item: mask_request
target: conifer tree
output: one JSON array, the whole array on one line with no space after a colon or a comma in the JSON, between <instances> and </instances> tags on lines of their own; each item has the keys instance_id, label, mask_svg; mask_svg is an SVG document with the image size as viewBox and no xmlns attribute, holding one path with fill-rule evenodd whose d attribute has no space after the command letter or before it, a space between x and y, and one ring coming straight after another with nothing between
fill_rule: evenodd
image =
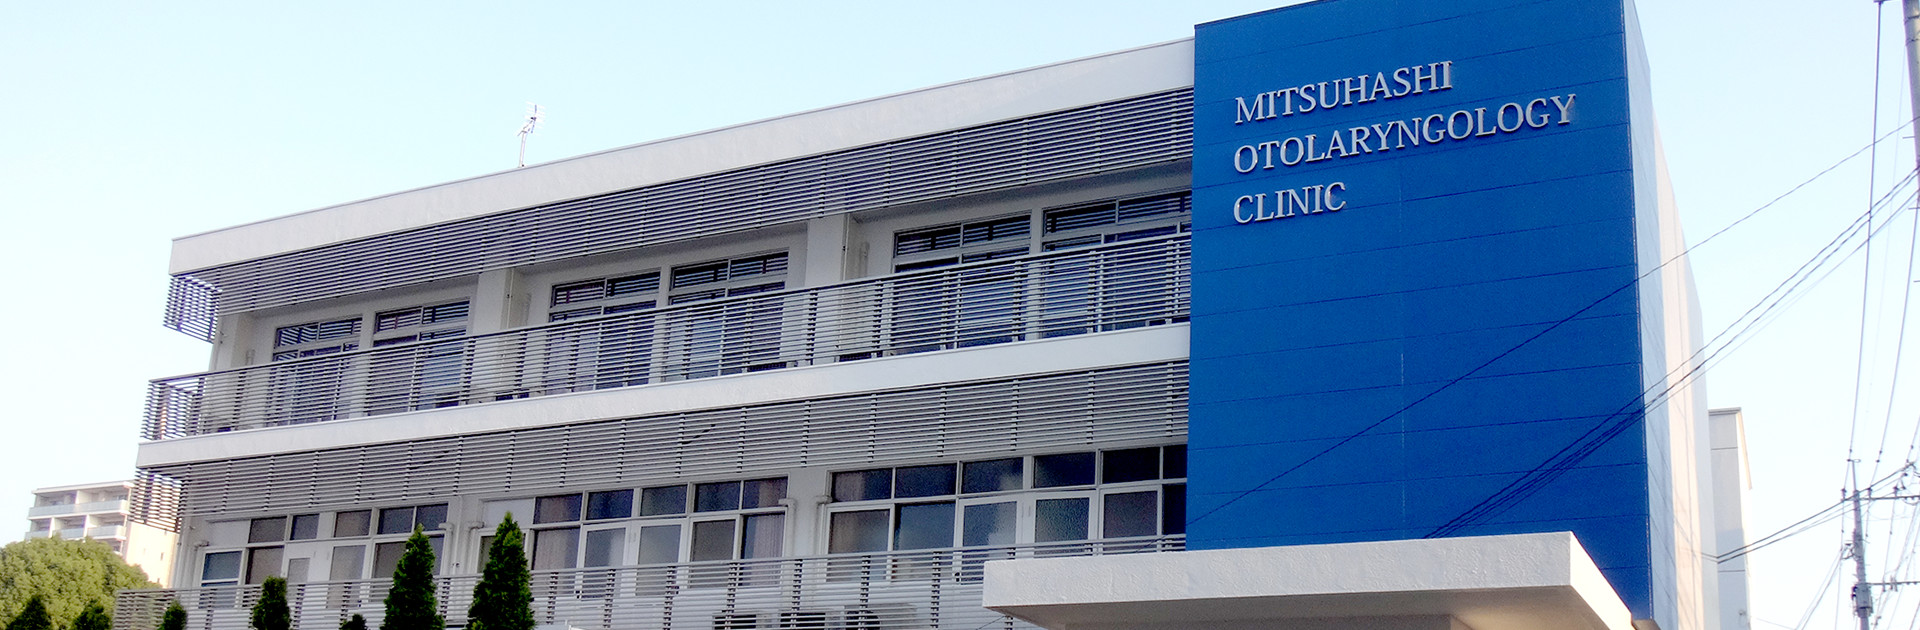
<instances>
[{"instance_id":1,"label":"conifer tree","mask_svg":"<svg viewBox=\"0 0 1920 630\"><path fill-rule=\"evenodd\" d=\"M498 526L488 551L482 577L475 587L472 604L468 612L468 630L531 630L535 625L531 607L530 576L525 556L523 533L509 512Z\"/></svg>"},{"instance_id":2,"label":"conifer tree","mask_svg":"<svg viewBox=\"0 0 1920 630\"><path fill-rule=\"evenodd\" d=\"M30 597L21 612L7 624L5 630L53 630L53 625L49 614L42 597L36 594Z\"/></svg>"},{"instance_id":3,"label":"conifer tree","mask_svg":"<svg viewBox=\"0 0 1920 630\"><path fill-rule=\"evenodd\" d=\"M366 621L361 614L356 613L346 620L341 623L339 630L367 630L367 626Z\"/></svg>"},{"instance_id":4,"label":"conifer tree","mask_svg":"<svg viewBox=\"0 0 1920 630\"><path fill-rule=\"evenodd\" d=\"M408 540L393 574L393 585L384 601L386 613L380 630L443 630L445 626L442 616L438 615L433 572L435 560L428 538L418 525Z\"/></svg>"},{"instance_id":5,"label":"conifer tree","mask_svg":"<svg viewBox=\"0 0 1920 630\"><path fill-rule=\"evenodd\" d=\"M287 584L284 578L275 576L267 578L263 583L260 597L251 610L250 627L256 630L291 630L291 613L287 598Z\"/></svg>"},{"instance_id":6,"label":"conifer tree","mask_svg":"<svg viewBox=\"0 0 1920 630\"><path fill-rule=\"evenodd\" d=\"M89 603L75 619L70 626L70 630L111 630L110 616L102 604L95 601Z\"/></svg>"},{"instance_id":7,"label":"conifer tree","mask_svg":"<svg viewBox=\"0 0 1920 630\"><path fill-rule=\"evenodd\" d=\"M158 630L186 630L187 614L184 608L176 601L171 601L164 613Z\"/></svg>"}]
</instances>

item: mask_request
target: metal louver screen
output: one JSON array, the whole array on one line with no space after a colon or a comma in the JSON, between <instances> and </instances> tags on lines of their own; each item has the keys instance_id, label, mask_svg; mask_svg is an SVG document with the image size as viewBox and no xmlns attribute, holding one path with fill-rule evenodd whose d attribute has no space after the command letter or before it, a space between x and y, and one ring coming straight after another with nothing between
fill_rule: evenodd
<instances>
[{"instance_id":1,"label":"metal louver screen","mask_svg":"<svg viewBox=\"0 0 1920 630\"><path fill-rule=\"evenodd\" d=\"M803 158L443 224L185 273L174 278L165 318L167 327L211 341L217 316L478 273L488 269L523 265L726 233L840 213L879 208L1186 159L1191 153L1191 89L1183 89L1086 107Z\"/></svg>"},{"instance_id":2,"label":"metal louver screen","mask_svg":"<svg viewBox=\"0 0 1920 630\"><path fill-rule=\"evenodd\" d=\"M724 409L660 415L389 444L159 467L142 471L142 482L179 484L184 513L204 515L262 511L287 511L487 493L535 493L558 489L604 489L694 477L765 474L798 467L869 466L931 457L963 458L1023 451L1080 448L1142 440L1179 440L1187 434L1187 363L1180 361Z\"/></svg>"}]
</instances>

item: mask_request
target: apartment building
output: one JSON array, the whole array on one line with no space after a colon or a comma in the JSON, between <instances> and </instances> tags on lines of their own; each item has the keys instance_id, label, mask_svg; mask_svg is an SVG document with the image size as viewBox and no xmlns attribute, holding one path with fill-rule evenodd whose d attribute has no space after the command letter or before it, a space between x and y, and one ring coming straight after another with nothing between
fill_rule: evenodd
<instances>
[{"instance_id":1,"label":"apartment building","mask_svg":"<svg viewBox=\"0 0 1920 630\"><path fill-rule=\"evenodd\" d=\"M129 518L134 481L115 481L102 483L47 487L34 490L33 504L28 510L27 539L56 536L71 540L90 539L104 543L129 563L139 567L153 580L163 585L170 583L176 540L174 532Z\"/></svg>"},{"instance_id":2,"label":"apartment building","mask_svg":"<svg viewBox=\"0 0 1920 630\"><path fill-rule=\"evenodd\" d=\"M1656 150L1632 6L1617 0L1323 1L1196 26L1196 37L703 132L367 199L175 240L166 325L211 343L211 370L152 382L135 515L181 533L173 590L122 594L115 623L145 629L168 599L186 604L196 628L243 628L256 583L287 576L299 626L326 627L355 612L375 621L403 539L417 526L433 536L448 623L460 625L494 525L509 512L528 528L537 617L582 628L1223 626L1362 616L1390 627L1707 627L1719 573L1698 559L1714 529L1704 404L1683 368L1698 340L1690 276ZM1243 575L1222 592L1167 576ZM1403 558L1397 569L1350 559Z\"/></svg>"}]
</instances>

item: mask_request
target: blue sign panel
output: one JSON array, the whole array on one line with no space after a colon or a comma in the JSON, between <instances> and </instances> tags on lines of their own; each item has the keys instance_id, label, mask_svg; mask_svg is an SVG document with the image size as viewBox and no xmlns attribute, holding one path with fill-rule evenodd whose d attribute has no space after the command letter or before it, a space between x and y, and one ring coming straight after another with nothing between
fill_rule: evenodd
<instances>
[{"instance_id":1,"label":"blue sign panel","mask_svg":"<svg viewBox=\"0 0 1920 630\"><path fill-rule=\"evenodd\" d=\"M1651 617L1649 472L1645 432L1632 427L1641 409L1642 353L1636 292L1635 217L1625 10L1619 0L1326 0L1197 26L1193 177L1194 229L1189 546L1202 549L1573 530L1638 617ZM1568 448L1592 451L1569 461Z\"/></svg>"}]
</instances>

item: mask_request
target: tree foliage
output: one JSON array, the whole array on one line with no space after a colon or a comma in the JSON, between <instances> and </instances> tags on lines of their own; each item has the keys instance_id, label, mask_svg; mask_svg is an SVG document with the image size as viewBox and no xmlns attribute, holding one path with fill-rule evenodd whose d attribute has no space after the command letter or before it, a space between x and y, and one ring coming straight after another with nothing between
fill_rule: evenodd
<instances>
[{"instance_id":1,"label":"tree foliage","mask_svg":"<svg viewBox=\"0 0 1920 630\"><path fill-rule=\"evenodd\" d=\"M30 597L18 615L14 617L6 626L6 630L52 630L53 626L51 619L42 597L38 595Z\"/></svg>"},{"instance_id":2,"label":"tree foliage","mask_svg":"<svg viewBox=\"0 0 1920 630\"><path fill-rule=\"evenodd\" d=\"M367 630L367 624L365 618L360 614L356 613L346 620L341 623L339 630Z\"/></svg>"},{"instance_id":3,"label":"tree foliage","mask_svg":"<svg viewBox=\"0 0 1920 630\"><path fill-rule=\"evenodd\" d=\"M262 585L261 596L251 610L250 627L256 630L291 630L291 613L287 598L287 583L283 577L267 577Z\"/></svg>"},{"instance_id":4,"label":"tree foliage","mask_svg":"<svg viewBox=\"0 0 1920 630\"><path fill-rule=\"evenodd\" d=\"M386 614L380 630L443 630L445 626L442 616L438 615L433 575L435 559L429 540L417 525L412 535L407 541L404 551L395 568L392 587L384 601Z\"/></svg>"},{"instance_id":5,"label":"tree foliage","mask_svg":"<svg viewBox=\"0 0 1920 630\"><path fill-rule=\"evenodd\" d=\"M487 554L487 560L480 580L475 587L472 604L468 612L468 630L531 630L535 625L531 606L530 577L524 549L524 535L509 512L498 526Z\"/></svg>"},{"instance_id":6,"label":"tree foliage","mask_svg":"<svg viewBox=\"0 0 1920 630\"><path fill-rule=\"evenodd\" d=\"M187 620L187 612L178 601L171 601L163 614L162 621L158 630L186 630Z\"/></svg>"},{"instance_id":7,"label":"tree foliage","mask_svg":"<svg viewBox=\"0 0 1920 630\"><path fill-rule=\"evenodd\" d=\"M101 603L96 601L88 604L69 626L69 630L111 630L111 625L110 615Z\"/></svg>"},{"instance_id":8,"label":"tree foliage","mask_svg":"<svg viewBox=\"0 0 1920 630\"><path fill-rule=\"evenodd\" d=\"M56 538L37 538L8 544L0 548L0 619L10 619L19 615L32 597L40 597L49 619L71 620L76 618L89 603L114 601L115 590L157 588L140 569L129 565L105 543L88 540L67 540Z\"/></svg>"}]
</instances>

